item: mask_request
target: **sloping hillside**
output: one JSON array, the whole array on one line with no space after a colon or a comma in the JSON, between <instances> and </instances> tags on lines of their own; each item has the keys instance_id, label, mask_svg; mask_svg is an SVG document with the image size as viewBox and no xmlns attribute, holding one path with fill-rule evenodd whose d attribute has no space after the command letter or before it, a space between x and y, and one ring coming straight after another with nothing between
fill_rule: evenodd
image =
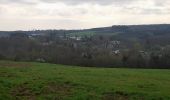
<instances>
[{"instance_id":1,"label":"sloping hillside","mask_svg":"<svg viewBox=\"0 0 170 100\"><path fill-rule=\"evenodd\" d=\"M103 68L93 68L70 66L59 65L43 63L12 62L8 61L0 61L0 99L3 100L24 100L22 99L29 100L66 100L169 100L170 98L170 70L142 69L125 69Z\"/></svg>"}]
</instances>

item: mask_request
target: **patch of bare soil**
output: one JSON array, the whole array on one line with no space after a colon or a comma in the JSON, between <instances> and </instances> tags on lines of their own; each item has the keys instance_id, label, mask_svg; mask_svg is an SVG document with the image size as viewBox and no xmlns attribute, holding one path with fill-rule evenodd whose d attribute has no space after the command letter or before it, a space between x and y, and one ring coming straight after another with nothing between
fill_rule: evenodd
<instances>
[{"instance_id":1,"label":"patch of bare soil","mask_svg":"<svg viewBox=\"0 0 170 100\"><path fill-rule=\"evenodd\" d=\"M16 77L16 75L8 72L0 72L0 77L8 77L6 78Z\"/></svg>"},{"instance_id":2,"label":"patch of bare soil","mask_svg":"<svg viewBox=\"0 0 170 100\"><path fill-rule=\"evenodd\" d=\"M129 98L128 94L125 93L121 91L118 91L114 92L107 92L103 94L102 99L103 100L129 100Z\"/></svg>"},{"instance_id":3,"label":"patch of bare soil","mask_svg":"<svg viewBox=\"0 0 170 100\"><path fill-rule=\"evenodd\" d=\"M20 85L14 88L11 92L12 96L14 96L17 100L20 99L18 100L25 98L23 99L30 100L36 100L36 98L34 97L36 97L34 93L32 92L30 88L23 84L21 85Z\"/></svg>"},{"instance_id":4,"label":"patch of bare soil","mask_svg":"<svg viewBox=\"0 0 170 100\"><path fill-rule=\"evenodd\" d=\"M0 65L2 67L31 67L33 65L29 63L21 63L9 62L10 63L6 62L1 62Z\"/></svg>"},{"instance_id":5,"label":"patch of bare soil","mask_svg":"<svg viewBox=\"0 0 170 100\"><path fill-rule=\"evenodd\" d=\"M43 90L43 93L48 94L56 94L66 96L71 95L72 91L72 87L70 85L64 84L50 84L46 86L45 86Z\"/></svg>"}]
</instances>

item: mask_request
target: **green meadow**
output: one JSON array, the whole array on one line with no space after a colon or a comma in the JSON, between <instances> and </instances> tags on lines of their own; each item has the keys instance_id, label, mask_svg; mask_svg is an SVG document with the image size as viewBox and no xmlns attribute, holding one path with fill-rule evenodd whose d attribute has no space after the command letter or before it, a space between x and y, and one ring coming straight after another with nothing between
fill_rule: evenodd
<instances>
[{"instance_id":1,"label":"green meadow","mask_svg":"<svg viewBox=\"0 0 170 100\"><path fill-rule=\"evenodd\" d=\"M52 64L45 63L23 62L0 61L0 100L170 100L170 70L162 69L130 69L120 68L122 69L116 68L95 68L85 67L71 66Z\"/></svg>"},{"instance_id":2,"label":"green meadow","mask_svg":"<svg viewBox=\"0 0 170 100\"><path fill-rule=\"evenodd\" d=\"M84 32L79 32L71 33L68 35L73 36L77 36L81 37L85 36L89 37L95 35L97 33L94 31L88 31Z\"/></svg>"}]
</instances>

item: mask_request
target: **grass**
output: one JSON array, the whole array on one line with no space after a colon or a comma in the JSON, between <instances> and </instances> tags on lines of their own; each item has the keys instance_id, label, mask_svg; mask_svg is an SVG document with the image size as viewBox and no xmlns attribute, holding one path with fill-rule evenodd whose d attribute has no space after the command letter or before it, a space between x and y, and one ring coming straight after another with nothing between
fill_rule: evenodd
<instances>
[{"instance_id":1,"label":"grass","mask_svg":"<svg viewBox=\"0 0 170 100\"><path fill-rule=\"evenodd\" d=\"M129 69L107 68L91 68L71 66L57 65L53 64L28 62L18 62L4 61L0 61L0 100L170 100L170 70L148 69Z\"/></svg>"},{"instance_id":2,"label":"grass","mask_svg":"<svg viewBox=\"0 0 170 100\"><path fill-rule=\"evenodd\" d=\"M84 32L79 32L71 33L68 35L73 36L77 36L81 37L85 36L89 37L95 35L96 34L95 31L88 31Z\"/></svg>"}]
</instances>

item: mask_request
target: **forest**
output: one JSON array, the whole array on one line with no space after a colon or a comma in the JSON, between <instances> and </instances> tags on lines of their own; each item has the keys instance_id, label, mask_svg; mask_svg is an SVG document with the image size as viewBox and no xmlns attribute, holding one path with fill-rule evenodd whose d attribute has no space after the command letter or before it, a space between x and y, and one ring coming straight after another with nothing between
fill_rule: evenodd
<instances>
[{"instance_id":1,"label":"forest","mask_svg":"<svg viewBox=\"0 0 170 100\"><path fill-rule=\"evenodd\" d=\"M25 61L29 61L46 63L50 63L70 65L84 66L91 67L112 67L135 68L151 68L170 69L170 25L166 24L159 24L157 25L120 25L108 27L95 28L91 29L77 30L43 30L21 31L0 31L0 60Z\"/></svg>"}]
</instances>

